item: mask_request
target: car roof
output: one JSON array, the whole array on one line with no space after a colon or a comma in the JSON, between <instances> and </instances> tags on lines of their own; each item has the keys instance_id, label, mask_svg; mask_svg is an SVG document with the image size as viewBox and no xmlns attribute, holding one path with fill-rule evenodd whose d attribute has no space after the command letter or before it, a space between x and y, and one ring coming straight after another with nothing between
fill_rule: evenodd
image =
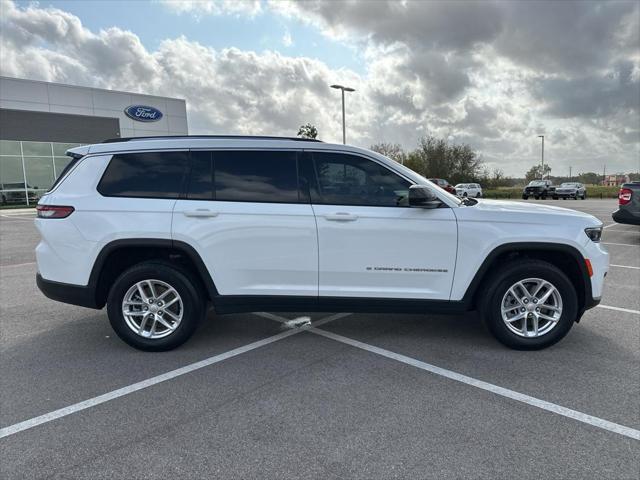
<instances>
[{"instance_id":1,"label":"car roof","mask_svg":"<svg viewBox=\"0 0 640 480\"><path fill-rule=\"evenodd\" d=\"M137 137L108 140L102 143L81 146L67 150L67 156L78 157L93 154L111 153L150 150L172 150L229 148L272 149L278 148L289 149L297 149L346 151L356 153L366 153L371 155L371 151L349 145L325 143L318 140L292 137L252 136L218 135L220 136L172 136L150 137Z\"/></svg>"}]
</instances>

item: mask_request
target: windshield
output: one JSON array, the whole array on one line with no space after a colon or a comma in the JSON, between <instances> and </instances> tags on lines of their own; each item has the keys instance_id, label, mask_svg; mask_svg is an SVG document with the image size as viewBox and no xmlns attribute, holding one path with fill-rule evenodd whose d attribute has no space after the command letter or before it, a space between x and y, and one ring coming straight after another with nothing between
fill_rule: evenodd
<instances>
[{"instance_id":1,"label":"windshield","mask_svg":"<svg viewBox=\"0 0 640 480\"><path fill-rule=\"evenodd\" d=\"M534 180L529 183L529 186L544 186L545 184L545 182L541 180Z\"/></svg>"},{"instance_id":2,"label":"windshield","mask_svg":"<svg viewBox=\"0 0 640 480\"><path fill-rule=\"evenodd\" d=\"M458 188L467 188L467 185L465 184L458 184L454 187L457 189Z\"/></svg>"},{"instance_id":3,"label":"windshield","mask_svg":"<svg viewBox=\"0 0 640 480\"><path fill-rule=\"evenodd\" d=\"M577 187L580 185L576 183L572 183L566 182L567 183L563 183L559 186L564 187Z\"/></svg>"}]
</instances>

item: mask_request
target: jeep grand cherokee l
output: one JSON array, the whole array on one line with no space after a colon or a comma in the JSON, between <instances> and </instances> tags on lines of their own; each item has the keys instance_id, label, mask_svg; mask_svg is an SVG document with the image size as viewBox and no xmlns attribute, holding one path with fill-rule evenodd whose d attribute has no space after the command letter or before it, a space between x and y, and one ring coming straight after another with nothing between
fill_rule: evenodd
<instances>
[{"instance_id":1,"label":"jeep grand cherokee l","mask_svg":"<svg viewBox=\"0 0 640 480\"><path fill-rule=\"evenodd\" d=\"M256 311L445 312L460 313L478 309L489 330L504 344L518 349L539 349L559 341L586 310L599 303L610 258L599 242L603 224L591 215L557 207L478 199L458 199L409 169L375 152L354 147L297 139L253 137L165 137L121 140L71 149L72 162L52 189L39 200L36 224L42 238L36 249L39 287L51 299L98 309L106 306L111 325L122 340L143 350L168 350L188 340L211 303L217 313Z\"/></svg>"}]
</instances>

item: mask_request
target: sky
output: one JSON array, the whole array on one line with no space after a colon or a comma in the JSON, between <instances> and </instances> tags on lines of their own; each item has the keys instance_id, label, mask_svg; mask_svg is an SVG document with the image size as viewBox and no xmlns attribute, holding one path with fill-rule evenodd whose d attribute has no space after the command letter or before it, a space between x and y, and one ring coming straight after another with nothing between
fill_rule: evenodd
<instances>
[{"instance_id":1,"label":"sky","mask_svg":"<svg viewBox=\"0 0 640 480\"><path fill-rule=\"evenodd\" d=\"M346 97L347 143L365 147L382 142L399 143L406 149L414 149L423 135L434 135L456 143L467 143L480 153L487 167L518 177L540 160L540 135L545 135L545 159L556 176L590 171L627 172L640 170L640 2L628 1L343 1L312 0L303 2L258 0L47 1L31 2L0 0L0 75L160 95L186 99L190 134L295 135L300 124L313 123L323 141L342 141L340 92L328 87L336 82L357 89Z\"/></svg>"}]
</instances>

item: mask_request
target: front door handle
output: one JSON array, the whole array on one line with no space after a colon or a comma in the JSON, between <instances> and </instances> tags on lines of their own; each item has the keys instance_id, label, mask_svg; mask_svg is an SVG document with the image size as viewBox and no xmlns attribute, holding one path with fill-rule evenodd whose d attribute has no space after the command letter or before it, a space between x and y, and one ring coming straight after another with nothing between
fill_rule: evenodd
<instances>
[{"instance_id":1,"label":"front door handle","mask_svg":"<svg viewBox=\"0 0 640 480\"><path fill-rule=\"evenodd\" d=\"M344 212L337 212L337 213L325 215L325 219L329 221L354 221L358 219L358 215L351 214Z\"/></svg>"},{"instance_id":2,"label":"front door handle","mask_svg":"<svg viewBox=\"0 0 640 480\"><path fill-rule=\"evenodd\" d=\"M194 210L188 210L183 212L184 215L188 217L205 218L210 217L214 217L218 216L218 212L216 212L206 209L198 209Z\"/></svg>"}]
</instances>

